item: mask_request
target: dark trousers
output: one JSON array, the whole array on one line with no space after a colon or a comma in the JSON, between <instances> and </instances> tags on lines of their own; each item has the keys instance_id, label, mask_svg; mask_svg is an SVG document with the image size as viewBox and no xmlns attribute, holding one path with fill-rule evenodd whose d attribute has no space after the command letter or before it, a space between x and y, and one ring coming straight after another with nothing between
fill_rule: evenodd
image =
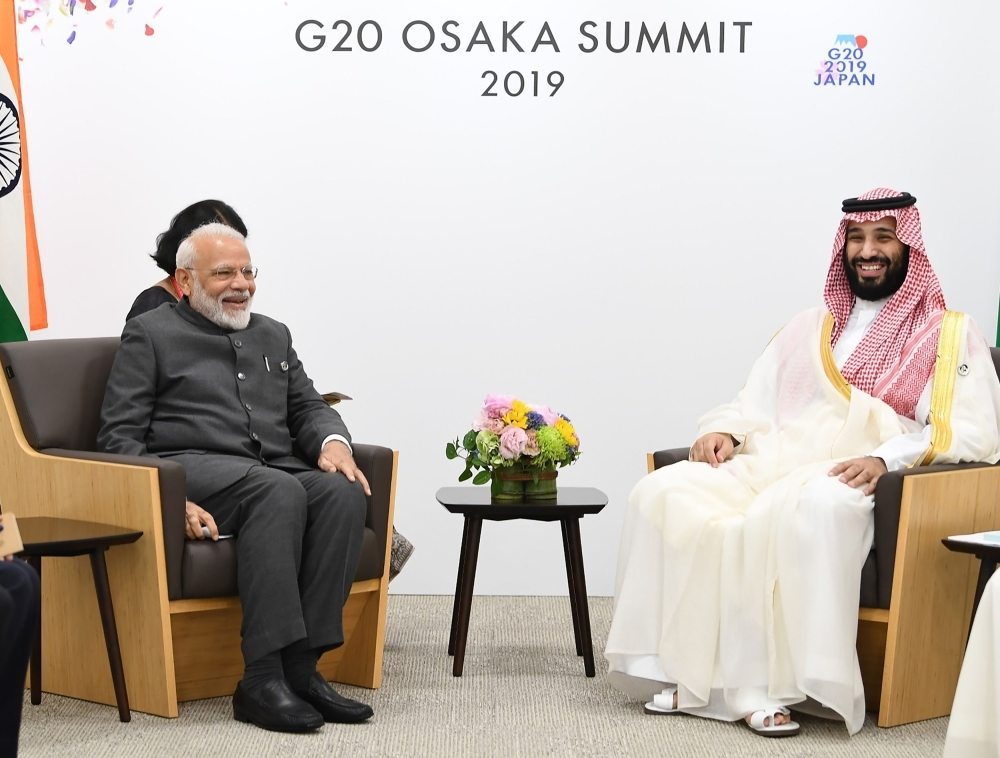
<instances>
[{"instance_id":1,"label":"dark trousers","mask_svg":"<svg viewBox=\"0 0 1000 758\"><path fill-rule=\"evenodd\" d=\"M352 483L342 474L316 470L287 472L271 467L254 467L242 480L199 503L214 517L221 534L237 534L238 584L243 615L242 648L245 663L252 663L261 657L305 638L309 648L324 652L344 643L342 611L351 589L360 556L367 509L366 497L359 482Z\"/></svg>"},{"instance_id":2,"label":"dark trousers","mask_svg":"<svg viewBox=\"0 0 1000 758\"><path fill-rule=\"evenodd\" d=\"M40 602L40 584L38 575L33 568L23 561L15 559L14 561L0 561L0 758L16 756L26 673L35 632Z\"/></svg>"}]
</instances>

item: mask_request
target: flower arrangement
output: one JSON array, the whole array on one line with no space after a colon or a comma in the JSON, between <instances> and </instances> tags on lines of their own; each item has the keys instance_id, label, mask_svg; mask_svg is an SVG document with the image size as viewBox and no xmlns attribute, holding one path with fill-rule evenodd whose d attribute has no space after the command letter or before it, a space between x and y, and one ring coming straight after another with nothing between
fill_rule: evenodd
<instances>
[{"instance_id":1,"label":"flower arrangement","mask_svg":"<svg viewBox=\"0 0 1000 758\"><path fill-rule=\"evenodd\" d=\"M503 490L502 479L518 479L539 486L539 477L553 480L552 493L554 489L555 469L575 463L580 454L580 441L575 429L567 417L556 413L547 406L530 405L512 396L502 395L488 395L483 407L472 423L472 429L461 438L447 444L446 455L449 459L462 458L465 462L465 468L458 478L460 482L472 479L473 484L480 485L492 480L494 496Z\"/></svg>"}]
</instances>

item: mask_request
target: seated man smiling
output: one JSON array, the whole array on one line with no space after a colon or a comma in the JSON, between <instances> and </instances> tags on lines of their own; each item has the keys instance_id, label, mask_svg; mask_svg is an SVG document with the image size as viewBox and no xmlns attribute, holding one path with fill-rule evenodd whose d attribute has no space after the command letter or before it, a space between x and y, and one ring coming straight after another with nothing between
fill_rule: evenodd
<instances>
[{"instance_id":1,"label":"seated man smiling","mask_svg":"<svg viewBox=\"0 0 1000 758\"><path fill-rule=\"evenodd\" d=\"M274 730L307 732L329 722L359 722L373 715L370 706L341 697L316 670L319 655L344 643L342 610L349 594L360 556L369 487L353 459L349 433L340 416L315 390L292 346L291 334L283 324L250 311L258 279L242 234L223 223L211 223L194 230L178 247L175 278L185 297L128 320L106 389L97 446L108 453L168 457L184 466L187 485L187 536L200 539L205 525L215 540L220 532L237 535L239 593L243 611L242 646L246 672L233 697L234 718Z\"/></svg>"},{"instance_id":2,"label":"seated man smiling","mask_svg":"<svg viewBox=\"0 0 1000 758\"><path fill-rule=\"evenodd\" d=\"M825 306L798 314L765 348L736 399L703 415L689 460L662 468L641 479L630 496L620 551L614 615L606 649L612 683L639 699L654 696L644 709L653 715L683 713L730 721L743 720L766 737L797 733L788 705L839 717L853 735L864 725L865 701L855 645L861 572L874 540L873 491L884 472L930 463L1000 460L1000 386L986 342L969 316L945 310L944 296L925 252L914 197L882 188L845 202L825 288Z\"/></svg>"}]
</instances>

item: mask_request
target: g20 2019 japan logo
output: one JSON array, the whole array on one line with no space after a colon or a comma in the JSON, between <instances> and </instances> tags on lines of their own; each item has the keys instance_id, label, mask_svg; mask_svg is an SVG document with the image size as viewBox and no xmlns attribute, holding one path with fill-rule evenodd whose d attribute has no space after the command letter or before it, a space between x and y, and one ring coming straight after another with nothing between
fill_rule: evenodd
<instances>
[{"instance_id":1,"label":"g20 2019 japan logo","mask_svg":"<svg viewBox=\"0 0 1000 758\"><path fill-rule=\"evenodd\" d=\"M868 40L864 35L838 34L835 43L827 52L827 56L816 72L815 86L875 86L875 76L869 67L865 56Z\"/></svg>"}]
</instances>

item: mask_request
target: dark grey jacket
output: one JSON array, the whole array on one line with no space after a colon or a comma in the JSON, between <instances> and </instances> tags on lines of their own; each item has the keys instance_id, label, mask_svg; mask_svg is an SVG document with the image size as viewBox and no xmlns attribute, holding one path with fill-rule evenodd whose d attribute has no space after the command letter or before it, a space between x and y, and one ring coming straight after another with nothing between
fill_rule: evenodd
<instances>
[{"instance_id":1,"label":"dark grey jacket","mask_svg":"<svg viewBox=\"0 0 1000 758\"><path fill-rule=\"evenodd\" d=\"M287 326L265 316L253 313L247 328L238 332L223 329L192 309L185 299L176 304L166 304L127 321L109 379L102 408L98 450L109 453L168 457L181 463L186 473L188 498L197 502L240 480L252 466L266 464L290 471L315 469L323 440L334 433L351 438L339 414L320 397L296 355Z\"/></svg>"}]
</instances>

